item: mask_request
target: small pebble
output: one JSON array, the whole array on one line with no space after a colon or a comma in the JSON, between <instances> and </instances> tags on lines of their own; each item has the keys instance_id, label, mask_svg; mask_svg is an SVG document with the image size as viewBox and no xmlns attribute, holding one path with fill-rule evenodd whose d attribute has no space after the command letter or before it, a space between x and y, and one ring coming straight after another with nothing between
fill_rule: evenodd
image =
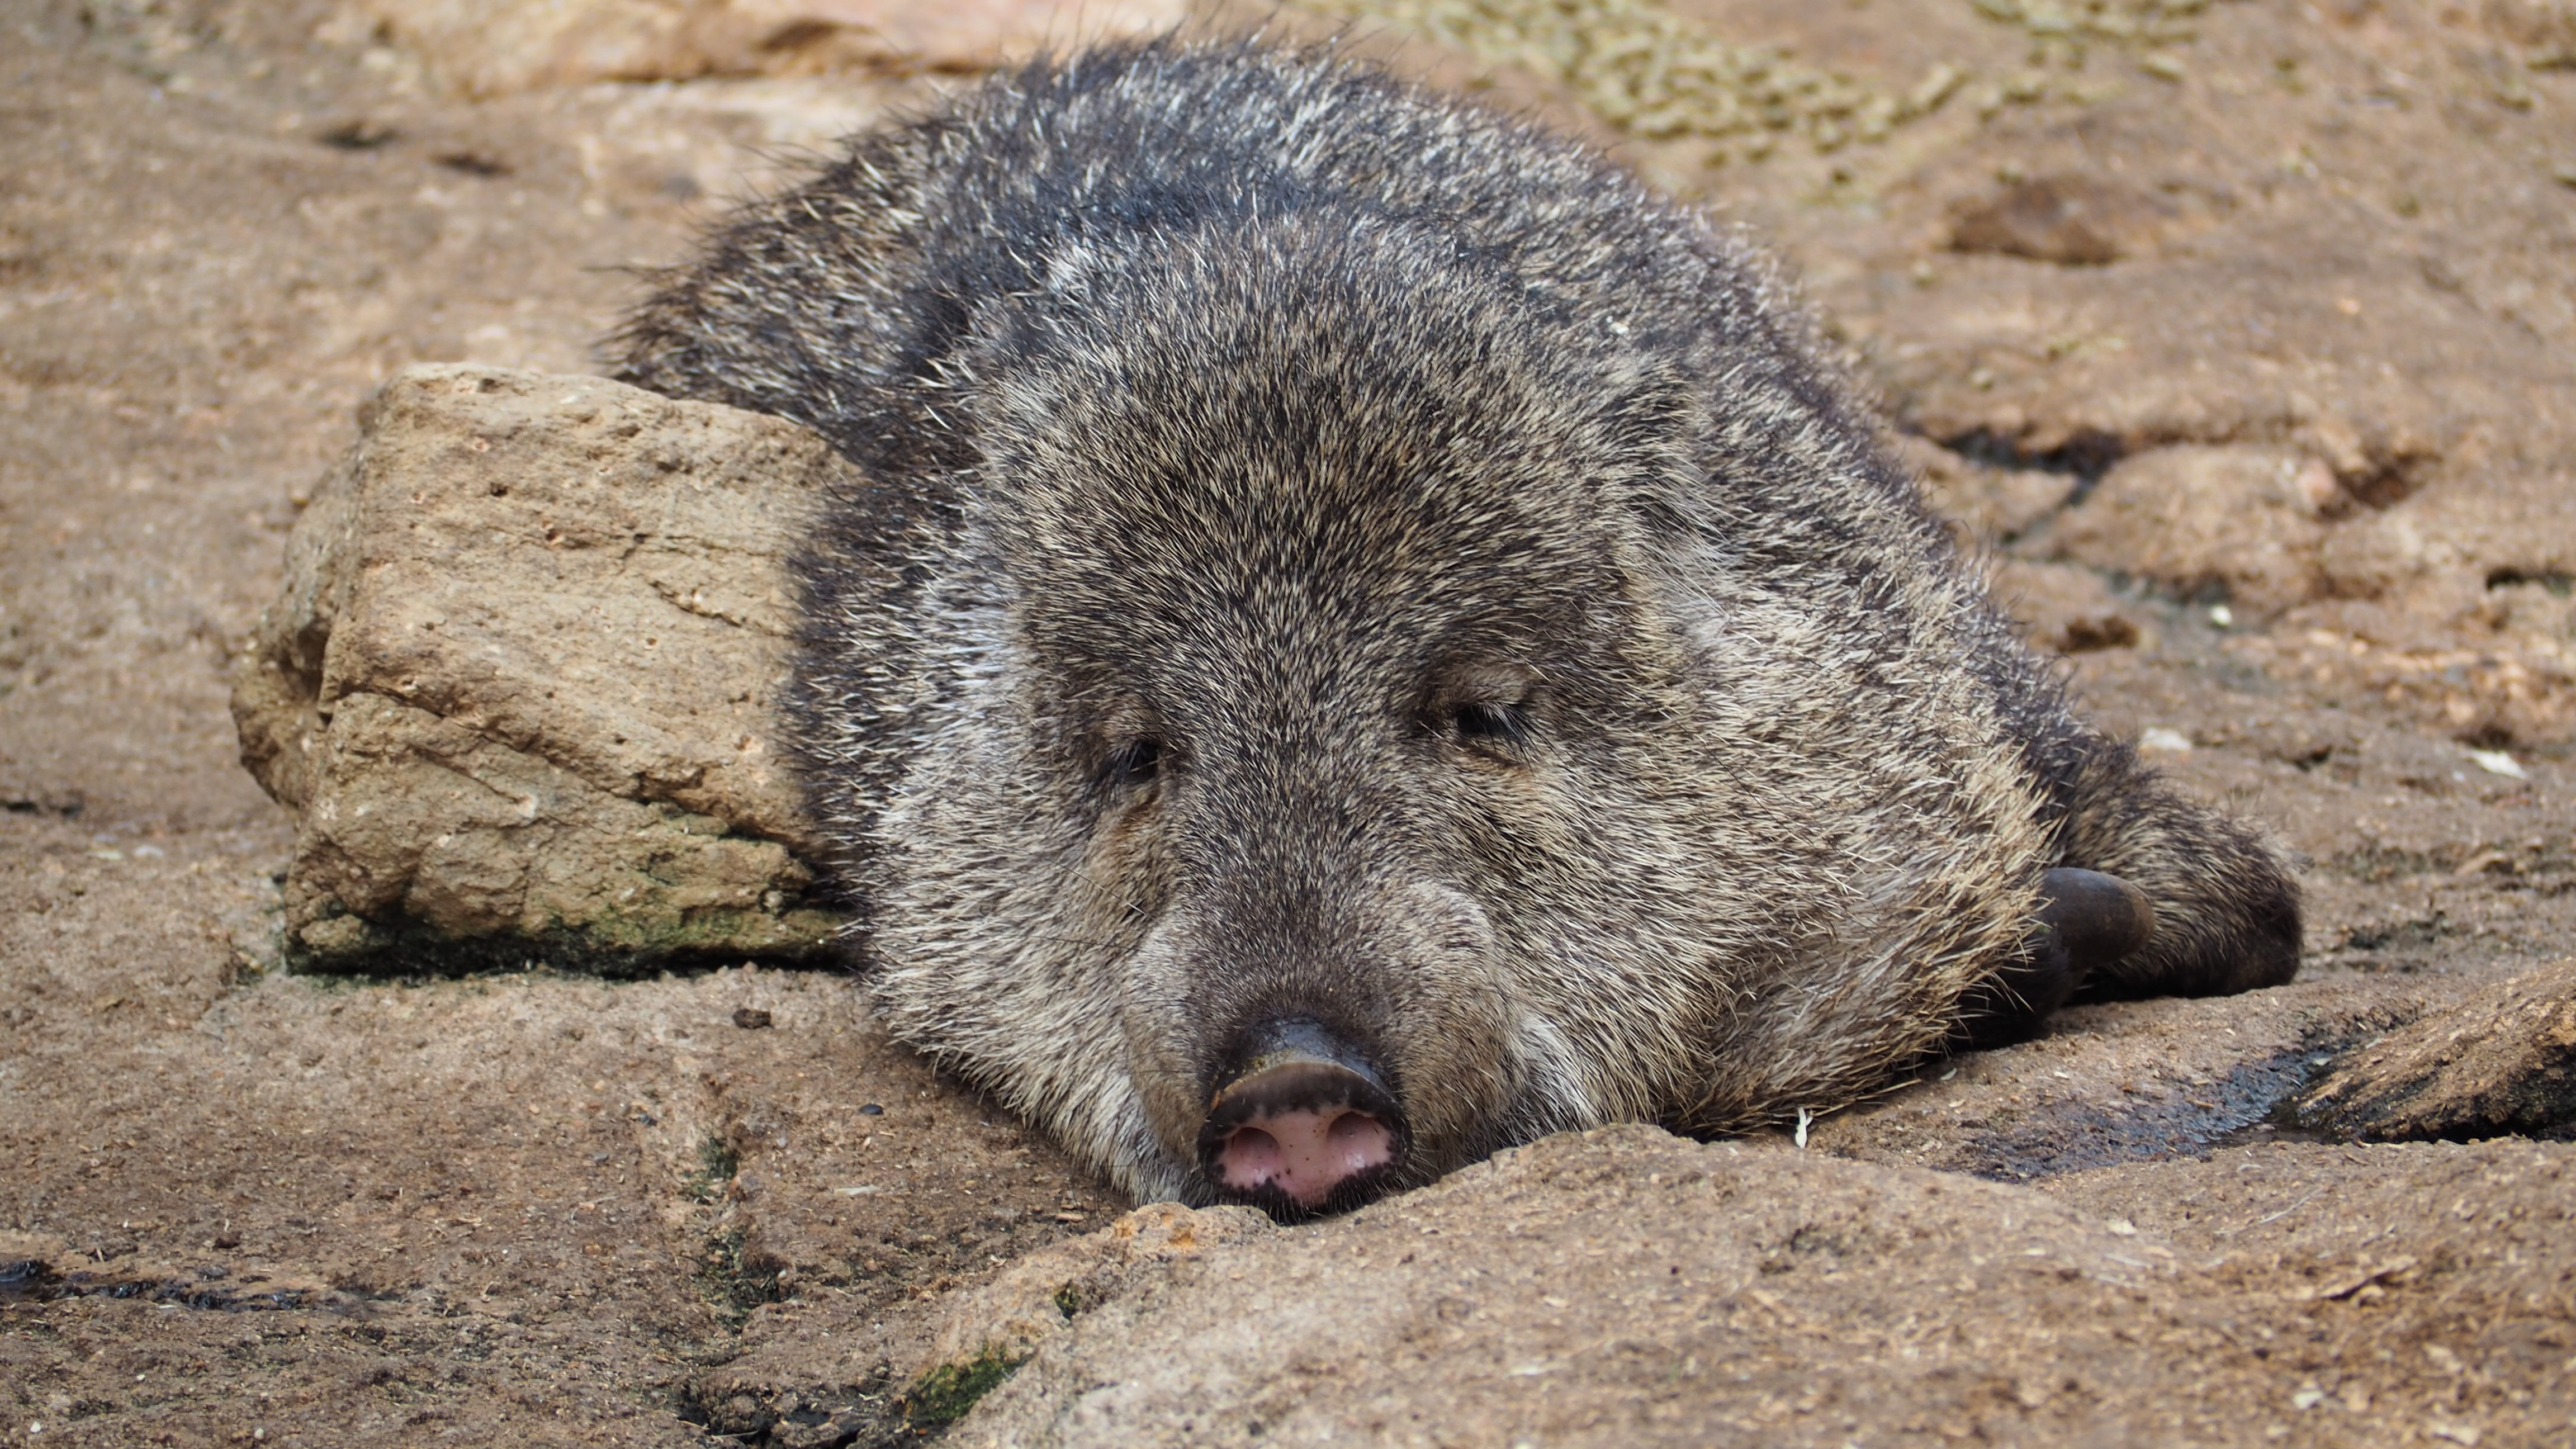
<instances>
[{"instance_id":1,"label":"small pebble","mask_svg":"<svg viewBox=\"0 0 2576 1449\"><path fill-rule=\"evenodd\" d=\"M2515 779L2529 779L2527 772L2509 753L2502 751L2472 749L2468 752L2472 760L2485 772Z\"/></svg>"}]
</instances>

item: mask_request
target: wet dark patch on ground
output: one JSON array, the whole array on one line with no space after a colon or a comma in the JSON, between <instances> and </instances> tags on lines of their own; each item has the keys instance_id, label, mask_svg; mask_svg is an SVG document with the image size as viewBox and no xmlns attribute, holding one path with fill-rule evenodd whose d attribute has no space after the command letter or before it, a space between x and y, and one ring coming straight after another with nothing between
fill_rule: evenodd
<instances>
[{"instance_id":1,"label":"wet dark patch on ground","mask_svg":"<svg viewBox=\"0 0 2576 1449\"><path fill-rule=\"evenodd\" d=\"M2077 1102L2063 1103L2019 1127L1972 1145L1960 1169L2000 1181L2021 1181L2160 1157L2199 1155L2232 1142L2266 1123L2280 1105L2293 1097L2332 1054L2303 1046L2244 1063L2208 1083L2179 1085L2161 1101L2138 1100L2127 1110L2109 1110Z\"/></svg>"}]
</instances>

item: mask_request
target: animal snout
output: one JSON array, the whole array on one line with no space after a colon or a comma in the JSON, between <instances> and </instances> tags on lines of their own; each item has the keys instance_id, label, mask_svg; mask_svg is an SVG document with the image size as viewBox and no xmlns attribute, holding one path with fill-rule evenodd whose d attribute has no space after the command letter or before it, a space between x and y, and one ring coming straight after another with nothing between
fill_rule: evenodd
<instances>
[{"instance_id":1,"label":"animal snout","mask_svg":"<svg viewBox=\"0 0 2576 1449\"><path fill-rule=\"evenodd\" d=\"M1402 1114L1379 1072L1364 1056L1318 1022L1294 1020L1267 1023L1248 1033L1234 1069L1215 1090L1198 1140L1203 1171L1222 1196L1293 1216L1355 1207L1384 1191L1404 1157L1407 1141Z\"/></svg>"}]
</instances>

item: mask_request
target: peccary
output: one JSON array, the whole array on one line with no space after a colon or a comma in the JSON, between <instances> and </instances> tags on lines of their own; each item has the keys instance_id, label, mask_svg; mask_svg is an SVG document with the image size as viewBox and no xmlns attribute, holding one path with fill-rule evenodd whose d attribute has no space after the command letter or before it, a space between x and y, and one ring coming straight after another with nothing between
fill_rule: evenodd
<instances>
[{"instance_id":1,"label":"peccary","mask_svg":"<svg viewBox=\"0 0 2576 1449\"><path fill-rule=\"evenodd\" d=\"M837 502L802 564L810 626L793 730L854 916L851 938L892 1029L1044 1125L1138 1196L1328 1212L1555 1130L1633 1118L1714 1134L1848 1103L1943 1046L2010 1039L2070 997L2229 992L2288 980L2298 963L2298 895L2282 855L2256 831L2186 802L2068 709L2055 675L2016 642L1771 270L1740 243L1577 144L1319 50L1163 40L1041 61L869 136L806 184L737 214L633 316L619 341L629 381L801 420L863 466L871 485Z\"/></svg>"}]
</instances>

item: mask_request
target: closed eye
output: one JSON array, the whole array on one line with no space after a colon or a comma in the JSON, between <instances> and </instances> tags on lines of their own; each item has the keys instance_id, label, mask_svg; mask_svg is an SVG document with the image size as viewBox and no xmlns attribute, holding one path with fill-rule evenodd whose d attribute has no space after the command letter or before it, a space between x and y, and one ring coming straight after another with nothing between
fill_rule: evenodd
<instances>
[{"instance_id":1,"label":"closed eye","mask_svg":"<svg viewBox=\"0 0 2576 1449\"><path fill-rule=\"evenodd\" d=\"M1131 788L1151 782L1159 776L1162 753L1161 742L1150 738L1142 738L1130 742L1113 751L1104 764L1101 778L1110 785Z\"/></svg>"},{"instance_id":2,"label":"closed eye","mask_svg":"<svg viewBox=\"0 0 2576 1449\"><path fill-rule=\"evenodd\" d=\"M1452 713L1451 727L1462 742L1516 747L1527 743L1530 727L1527 711L1522 705L1485 702L1459 704Z\"/></svg>"}]
</instances>

